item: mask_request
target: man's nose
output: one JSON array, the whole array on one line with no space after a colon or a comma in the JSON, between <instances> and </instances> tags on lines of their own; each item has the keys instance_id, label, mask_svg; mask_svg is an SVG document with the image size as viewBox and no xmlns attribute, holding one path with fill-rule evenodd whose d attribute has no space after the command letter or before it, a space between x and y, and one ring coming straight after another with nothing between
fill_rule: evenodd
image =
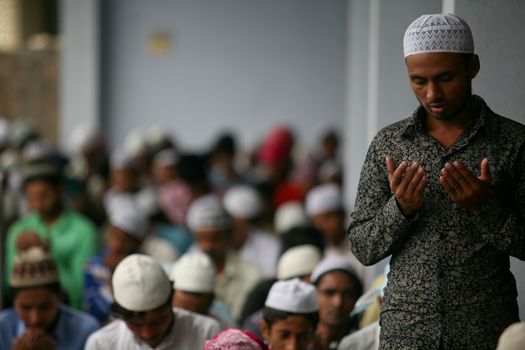
<instances>
[{"instance_id":1,"label":"man's nose","mask_svg":"<svg viewBox=\"0 0 525 350\"><path fill-rule=\"evenodd\" d=\"M434 102L440 99L441 97L441 90L439 86L439 85L434 82L430 81L427 86L426 94L426 98L428 102Z\"/></svg>"},{"instance_id":2,"label":"man's nose","mask_svg":"<svg viewBox=\"0 0 525 350\"><path fill-rule=\"evenodd\" d=\"M41 313L37 310L31 310L29 316L29 320L30 324L27 326L34 327L41 327L42 318Z\"/></svg>"}]
</instances>

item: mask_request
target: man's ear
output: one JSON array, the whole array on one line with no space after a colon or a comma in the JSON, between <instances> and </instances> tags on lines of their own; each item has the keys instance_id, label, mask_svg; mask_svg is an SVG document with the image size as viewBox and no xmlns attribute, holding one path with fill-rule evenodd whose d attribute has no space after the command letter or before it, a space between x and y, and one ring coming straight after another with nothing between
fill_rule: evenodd
<instances>
[{"instance_id":1,"label":"man's ear","mask_svg":"<svg viewBox=\"0 0 525 350\"><path fill-rule=\"evenodd\" d=\"M268 324L263 318L260 322L260 324L261 332L264 338L268 341L270 340L271 327Z\"/></svg>"},{"instance_id":2,"label":"man's ear","mask_svg":"<svg viewBox=\"0 0 525 350\"><path fill-rule=\"evenodd\" d=\"M480 69L480 65L479 56L475 54L473 54L470 58L468 62L467 67L468 76L471 80L472 79L477 75Z\"/></svg>"}]
</instances>

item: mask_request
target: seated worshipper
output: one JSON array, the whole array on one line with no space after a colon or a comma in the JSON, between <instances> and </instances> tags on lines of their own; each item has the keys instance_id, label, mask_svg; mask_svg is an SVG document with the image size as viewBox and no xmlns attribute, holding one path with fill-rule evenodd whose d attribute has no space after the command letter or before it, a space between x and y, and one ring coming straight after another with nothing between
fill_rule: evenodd
<instances>
[{"instance_id":1,"label":"seated worshipper","mask_svg":"<svg viewBox=\"0 0 525 350\"><path fill-rule=\"evenodd\" d=\"M306 212L310 217L314 226L324 234L326 245L325 256L333 255L346 257L361 280L365 280L366 276L366 269L351 252L350 247L346 239L346 225L345 221L346 217L342 196L342 190L338 185L332 184L324 184L314 188L307 194L306 201Z\"/></svg>"},{"instance_id":2,"label":"seated worshipper","mask_svg":"<svg viewBox=\"0 0 525 350\"><path fill-rule=\"evenodd\" d=\"M359 330L344 337L339 344L337 350L379 350L379 342L380 330L379 317L365 326L362 326L363 320L366 316L367 312L371 310L374 312L378 306L380 312L382 301L384 288L387 286L387 276L390 269L389 263L385 267L384 273L379 276L375 281L380 281L381 284L374 287L374 285L356 301L355 305L350 315L350 317L364 313L361 319Z\"/></svg>"},{"instance_id":3,"label":"seated worshipper","mask_svg":"<svg viewBox=\"0 0 525 350\"><path fill-rule=\"evenodd\" d=\"M106 193L104 201L106 209L107 211L111 206L110 204L113 199L122 195L127 195L132 196L139 190L139 177L137 167L133 160L132 156L126 151L122 149L118 149L113 151L110 158L110 188Z\"/></svg>"},{"instance_id":4,"label":"seated worshipper","mask_svg":"<svg viewBox=\"0 0 525 350\"><path fill-rule=\"evenodd\" d=\"M190 188L178 177L176 166L178 159L177 154L172 150L168 149L160 152L154 157L153 164L153 174L158 194L159 204L163 212L173 224L181 225L185 224L187 210L192 200L192 194Z\"/></svg>"},{"instance_id":5,"label":"seated worshipper","mask_svg":"<svg viewBox=\"0 0 525 350\"><path fill-rule=\"evenodd\" d=\"M210 181L214 192L222 195L229 187L245 182L245 180L241 174L237 171L235 162L237 150L237 143L234 135L228 132L223 132L216 140L209 154L210 162Z\"/></svg>"},{"instance_id":6,"label":"seated worshipper","mask_svg":"<svg viewBox=\"0 0 525 350\"><path fill-rule=\"evenodd\" d=\"M272 350L285 350L289 349L300 350L310 349L314 339L315 331L318 321L318 306L315 287L298 279L276 282L272 287L265 303L261 325L262 334Z\"/></svg>"},{"instance_id":7,"label":"seated worshipper","mask_svg":"<svg viewBox=\"0 0 525 350\"><path fill-rule=\"evenodd\" d=\"M521 350L525 349L525 322L517 322L507 327L499 338L497 348L496 350Z\"/></svg>"},{"instance_id":8,"label":"seated worshipper","mask_svg":"<svg viewBox=\"0 0 525 350\"><path fill-rule=\"evenodd\" d=\"M319 322L316 332L316 346L320 349L336 349L339 342L345 336L358 328L358 322L357 318L350 318L350 314L357 300L361 296L363 289L362 284L347 259L343 257L333 256L328 256L321 261L312 272L311 279L317 290L317 298L319 305Z\"/></svg>"},{"instance_id":9,"label":"seated worshipper","mask_svg":"<svg viewBox=\"0 0 525 350\"><path fill-rule=\"evenodd\" d=\"M305 282L310 283L310 276L315 267L321 261L321 253L319 249L312 245L302 245L288 249L278 261L277 275L279 280L286 280L295 278L299 278ZM269 279L261 282L250 292L243 307L241 319L243 328L248 330L258 335L260 334L260 322L262 319L262 311L271 286L277 281L274 279Z\"/></svg>"},{"instance_id":10,"label":"seated worshipper","mask_svg":"<svg viewBox=\"0 0 525 350\"><path fill-rule=\"evenodd\" d=\"M111 305L113 301L111 286L111 276L117 265L127 256L138 252L147 232L147 220L132 199L128 197L115 198L112 203L108 215L109 223L107 233L107 245L101 255L90 258L87 262L85 268L85 277L84 308L101 322L106 322L111 314Z\"/></svg>"},{"instance_id":11,"label":"seated worshipper","mask_svg":"<svg viewBox=\"0 0 525 350\"><path fill-rule=\"evenodd\" d=\"M306 214L304 207L302 203L297 201L293 201L284 203L277 207L274 217L274 229L277 234L281 234L293 228L306 226L309 224L309 220Z\"/></svg>"},{"instance_id":12,"label":"seated worshipper","mask_svg":"<svg viewBox=\"0 0 525 350\"><path fill-rule=\"evenodd\" d=\"M277 276L279 280L285 280L294 278L298 278L310 284L311 274L317 265L321 260L321 252L318 247L308 244L292 247L283 253L279 260L277 270Z\"/></svg>"},{"instance_id":13,"label":"seated worshipper","mask_svg":"<svg viewBox=\"0 0 525 350\"><path fill-rule=\"evenodd\" d=\"M261 271L265 277L275 277L277 261L281 250L279 239L274 235L262 229L257 223L258 219L262 212L262 200L257 192L254 188L247 185L236 185L227 190L223 198L224 207L233 219L234 224L232 245L234 249L240 252L242 258L255 264Z\"/></svg>"},{"instance_id":14,"label":"seated worshipper","mask_svg":"<svg viewBox=\"0 0 525 350\"><path fill-rule=\"evenodd\" d=\"M171 272L171 276L174 291L172 301L172 306L180 308L213 318L218 321L222 329L224 329L235 326L235 322L226 307L219 301L215 299L215 279L216 273L214 265L208 255L198 252L193 252L183 256L175 263Z\"/></svg>"},{"instance_id":15,"label":"seated worshipper","mask_svg":"<svg viewBox=\"0 0 525 350\"><path fill-rule=\"evenodd\" d=\"M50 350L82 350L89 335L99 328L99 324L92 316L73 310L60 302L62 291L59 280L59 275L57 267L53 259L40 247L32 247L16 255L10 278L10 285L13 289L14 299L14 308L7 309L0 312L0 349L27 350L31 349Z\"/></svg>"},{"instance_id":16,"label":"seated worshipper","mask_svg":"<svg viewBox=\"0 0 525 350\"><path fill-rule=\"evenodd\" d=\"M206 253L214 263L217 273L215 292L217 298L227 306L235 319L239 318L242 306L247 295L261 278L261 273L257 267L244 259L231 247L232 231L232 223L231 219L223 207L220 200L215 195L208 195L197 198L189 207L187 223L189 227L194 233L196 243L192 250Z\"/></svg>"},{"instance_id":17,"label":"seated worshipper","mask_svg":"<svg viewBox=\"0 0 525 350\"><path fill-rule=\"evenodd\" d=\"M304 256L304 251L297 254L292 254L292 258L289 259L287 252L295 247L303 245L310 245L318 249L319 252L324 251L324 240L321 232L312 227L304 226L306 227L296 227L288 230L280 235L283 253L279 261L278 265L282 265L282 262L287 260L292 263L297 259L301 260ZM261 312L269 291L276 279L272 278L261 281L257 284L248 295L244 304L241 315L240 323L248 329L256 333L259 332L254 328L254 324L260 324ZM316 254L313 256L306 252L307 259L311 259L301 267L302 273L305 272L303 277L309 279L309 275L320 259L316 259ZM282 278L283 279L302 276L290 276L298 270L294 268L292 264L285 267L284 271L280 272L281 276L287 276ZM285 257L283 261L280 260Z\"/></svg>"},{"instance_id":18,"label":"seated worshipper","mask_svg":"<svg viewBox=\"0 0 525 350\"><path fill-rule=\"evenodd\" d=\"M204 350L267 350L268 348L258 336L250 332L233 328L229 328L219 333L213 339L205 341Z\"/></svg>"},{"instance_id":19,"label":"seated worshipper","mask_svg":"<svg viewBox=\"0 0 525 350\"><path fill-rule=\"evenodd\" d=\"M13 267L14 259L17 252L16 244L20 235L28 231L34 231L43 243L48 247L51 255L55 260L59 270L60 284L65 291L68 304L77 309L81 309L84 286L83 270L85 261L96 253L98 244L98 235L94 226L89 220L77 213L67 208L63 196L64 191L62 170L53 163L41 162L31 162L26 164L23 169L24 176L23 189L30 210L29 214L13 223L8 230L5 251L5 262L4 285L9 288L8 277Z\"/></svg>"},{"instance_id":20,"label":"seated worshipper","mask_svg":"<svg viewBox=\"0 0 525 350\"><path fill-rule=\"evenodd\" d=\"M180 309L172 309L171 305L172 293L172 288L168 277L159 263L149 256L138 254L134 254L125 258L116 268L112 278L112 286L115 300L112 309L116 319L90 336L87 341L85 350L108 349L124 349L128 350L139 349L156 349L160 350L177 349L202 349L206 339L210 339L220 330L217 322L213 319Z\"/></svg>"}]
</instances>

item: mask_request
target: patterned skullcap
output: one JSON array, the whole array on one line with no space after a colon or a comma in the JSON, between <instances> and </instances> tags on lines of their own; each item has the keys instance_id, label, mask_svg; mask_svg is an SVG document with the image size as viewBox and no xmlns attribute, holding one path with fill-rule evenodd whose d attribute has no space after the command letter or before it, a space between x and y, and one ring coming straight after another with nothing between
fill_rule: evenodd
<instances>
[{"instance_id":1,"label":"patterned skullcap","mask_svg":"<svg viewBox=\"0 0 525 350\"><path fill-rule=\"evenodd\" d=\"M21 252L16 256L10 279L10 285L14 288L28 288L44 286L59 282L59 276L57 267L51 256L41 247L37 247L35 246Z\"/></svg>"},{"instance_id":2,"label":"patterned skullcap","mask_svg":"<svg viewBox=\"0 0 525 350\"><path fill-rule=\"evenodd\" d=\"M219 333L212 339L205 341L204 350L235 350L239 349L248 350L264 350L268 349L262 340L256 335L248 331L231 328L229 328Z\"/></svg>"},{"instance_id":3,"label":"patterned skullcap","mask_svg":"<svg viewBox=\"0 0 525 350\"><path fill-rule=\"evenodd\" d=\"M451 14L433 14L421 16L410 24L405 33L403 41L404 53L405 58L410 55L429 52L446 52L470 54L474 52L474 44L472 34L468 25L463 19Z\"/></svg>"}]
</instances>

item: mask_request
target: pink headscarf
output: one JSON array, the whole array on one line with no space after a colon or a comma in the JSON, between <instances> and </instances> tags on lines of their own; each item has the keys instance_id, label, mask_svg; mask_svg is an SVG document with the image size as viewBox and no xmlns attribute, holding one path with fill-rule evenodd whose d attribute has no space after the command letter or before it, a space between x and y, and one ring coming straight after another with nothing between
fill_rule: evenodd
<instances>
[{"instance_id":1,"label":"pink headscarf","mask_svg":"<svg viewBox=\"0 0 525 350\"><path fill-rule=\"evenodd\" d=\"M261 339L254 334L246 331L233 328L229 328L219 333L212 339L205 342L204 346L204 350L268 350L267 346L263 343Z\"/></svg>"}]
</instances>

